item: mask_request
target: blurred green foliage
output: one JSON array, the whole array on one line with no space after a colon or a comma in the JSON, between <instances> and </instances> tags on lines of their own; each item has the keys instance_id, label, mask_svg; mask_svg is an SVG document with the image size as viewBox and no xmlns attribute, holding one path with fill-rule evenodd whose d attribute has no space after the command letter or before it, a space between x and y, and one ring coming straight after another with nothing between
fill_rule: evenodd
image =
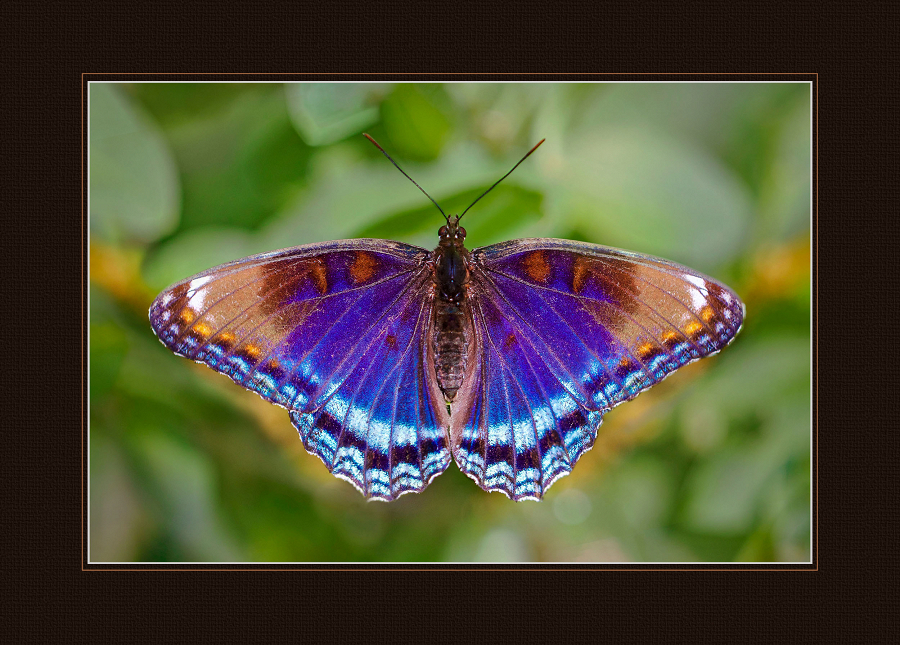
<instances>
[{"instance_id":1,"label":"blurred green foliage","mask_svg":"<svg viewBox=\"0 0 900 645\"><path fill-rule=\"evenodd\" d=\"M90 84L90 557L92 561L806 561L810 556L810 89L804 84L188 84ZM594 449L538 503L518 503L482 491L453 465L421 495L407 495L392 504L368 503L349 484L331 477L316 458L306 454L287 414L208 369L174 356L155 339L146 312L157 291L200 270L249 254L318 241L356 237L390 238L431 248L442 220L431 204L359 134L365 129L449 212L460 212L543 136L545 146L468 214L469 248L529 235L579 239L667 257L710 274L733 286L747 303L746 325L734 344L719 355L688 367L605 417Z\"/></svg>"}]
</instances>

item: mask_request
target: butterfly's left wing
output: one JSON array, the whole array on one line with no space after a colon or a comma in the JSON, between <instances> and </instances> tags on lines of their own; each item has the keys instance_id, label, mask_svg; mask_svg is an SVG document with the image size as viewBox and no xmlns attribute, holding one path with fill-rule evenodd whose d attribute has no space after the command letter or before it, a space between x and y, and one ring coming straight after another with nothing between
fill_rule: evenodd
<instances>
[{"instance_id":1,"label":"butterfly's left wing","mask_svg":"<svg viewBox=\"0 0 900 645\"><path fill-rule=\"evenodd\" d=\"M451 419L451 443L459 468L487 490L499 490L514 499L539 499L555 480L569 473L581 454L592 447L604 411L632 398L684 364L719 351L737 334L743 319L743 304L725 285L680 265L660 259L601 246L551 239L524 239L486 247L472 251L467 299L472 312L475 351L478 355L454 402Z\"/></svg>"},{"instance_id":2,"label":"butterfly's left wing","mask_svg":"<svg viewBox=\"0 0 900 645\"><path fill-rule=\"evenodd\" d=\"M175 284L160 294L150 309L150 323L162 342L176 353L205 364L266 399L287 408L307 450L318 456L333 474L351 482L369 498L389 500L409 491L420 491L449 464L446 409L433 376L430 335L434 290L428 250L384 240L348 240L303 246L255 256L217 267Z\"/></svg>"}]
</instances>

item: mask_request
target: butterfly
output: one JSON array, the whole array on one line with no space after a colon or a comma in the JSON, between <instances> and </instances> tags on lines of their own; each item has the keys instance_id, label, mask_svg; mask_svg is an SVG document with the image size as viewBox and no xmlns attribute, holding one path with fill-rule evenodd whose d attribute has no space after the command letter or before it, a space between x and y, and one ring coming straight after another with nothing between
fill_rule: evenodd
<instances>
[{"instance_id":1,"label":"butterfly","mask_svg":"<svg viewBox=\"0 0 900 645\"><path fill-rule=\"evenodd\" d=\"M714 279L667 260L593 244L546 238L518 239L467 251L460 215L446 216L434 251L390 240L352 239L304 245L248 257L218 266L176 283L159 294L149 310L151 326L163 344L177 354L205 364L267 400L287 409L307 451L319 457L331 473L351 483L368 498L389 501L409 492L420 492L454 460L460 469L486 491L500 491L513 500L540 500L555 481L569 473L582 455L593 446L604 412L644 391L683 365L718 352L736 336L744 319L744 305L732 290ZM406 177L410 177L369 137Z\"/></svg>"}]
</instances>

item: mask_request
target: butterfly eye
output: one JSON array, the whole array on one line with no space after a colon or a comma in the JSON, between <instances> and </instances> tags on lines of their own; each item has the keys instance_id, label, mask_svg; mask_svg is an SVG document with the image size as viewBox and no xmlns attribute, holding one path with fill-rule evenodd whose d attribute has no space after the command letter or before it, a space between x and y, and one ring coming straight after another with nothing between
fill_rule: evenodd
<instances>
[{"instance_id":1,"label":"butterfly eye","mask_svg":"<svg viewBox=\"0 0 900 645\"><path fill-rule=\"evenodd\" d=\"M448 226L441 226L438 232L439 236L442 237L446 236L447 232L448 232L447 227Z\"/></svg>"},{"instance_id":2,"label":"butterfly eye","mask_svg":"<svg viewBox=\"0 0 900 645\"><path fill-rule=\"evenodd\" d=\"M466 237L467 233L465 228L459 226L457 236L461 239Z\"/></svg>"}]
</instances>

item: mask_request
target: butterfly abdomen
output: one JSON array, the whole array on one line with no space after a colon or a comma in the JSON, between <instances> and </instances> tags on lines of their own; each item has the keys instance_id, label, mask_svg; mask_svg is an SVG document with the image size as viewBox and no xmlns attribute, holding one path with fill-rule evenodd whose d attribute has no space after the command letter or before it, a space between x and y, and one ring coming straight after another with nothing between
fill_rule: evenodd
<instances>
[{"instance_id":1,"label":"butterfly abdomen","mask_svg":"<svg viewBox=\"0 0 900 645\"><path fill-rule=\"evenodd\" d=\"M452 402L465 376L469 343L471 336L471 326L465 310L465 303L451 303L439 297L436 299L432 341L434 352L434 362L437 381L448 403Z\"/></svg>"}]
</instances>

